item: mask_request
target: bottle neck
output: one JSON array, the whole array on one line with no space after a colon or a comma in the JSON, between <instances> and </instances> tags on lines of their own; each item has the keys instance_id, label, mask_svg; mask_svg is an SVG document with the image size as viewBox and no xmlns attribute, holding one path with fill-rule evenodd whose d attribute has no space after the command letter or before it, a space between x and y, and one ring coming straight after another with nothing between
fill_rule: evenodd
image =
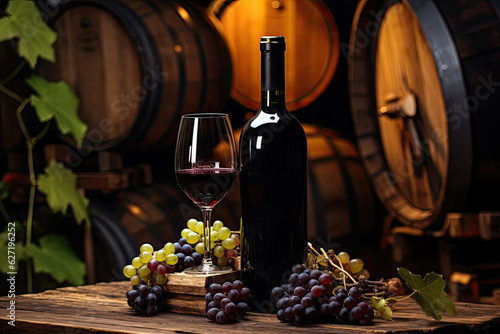
<instances>
[{"instance_id":1,"label":"bottle neck","mask_svg":"<svg viewBox=\"0 0 500 334\"><path fill-rule=\"evenodd\" d=\"M286 107L285 93L284 89L280 91L261 91L261 109L270 109L274 108L283 109L283 107Z\"/></svg>"},{"instance_id":2,"label":"bottle neck","mask_svg":"<svg viewBox=\"0 0 500 334\"><path fill-rule=\"evenodd\" d=\"M261 51L261 109L277 108L281 109L286 106L285 95L285 72L284 51Z\"/></svg>"}]
</instances>

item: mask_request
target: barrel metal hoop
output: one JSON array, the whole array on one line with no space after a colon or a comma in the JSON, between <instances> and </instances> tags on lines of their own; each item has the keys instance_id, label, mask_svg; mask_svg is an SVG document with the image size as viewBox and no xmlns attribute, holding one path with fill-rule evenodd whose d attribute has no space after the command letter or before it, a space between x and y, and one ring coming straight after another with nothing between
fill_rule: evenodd
<instances>
[{"instance_id":1,"label":"barrel metal hoop","mask_svg":"<svg viewBox=\"0 0 500 334\"><path fill-rule=\"evenodd\" d=\"M447 26L445 19L434 2L429 0L409 1L419 21L423 32L434 57L448 116L452 111L450 107L463 104L467 95L460 59L451 34ZM447 207L442 208L442 212L451 212L460 211L467 203L467 196L470 185L472 172L472 138L470 117L463 117L459 126L453 129L448 121L449 162L448 167L448 178L445 187L445 198L454 198Z\"/></svg>"}]
</instances>

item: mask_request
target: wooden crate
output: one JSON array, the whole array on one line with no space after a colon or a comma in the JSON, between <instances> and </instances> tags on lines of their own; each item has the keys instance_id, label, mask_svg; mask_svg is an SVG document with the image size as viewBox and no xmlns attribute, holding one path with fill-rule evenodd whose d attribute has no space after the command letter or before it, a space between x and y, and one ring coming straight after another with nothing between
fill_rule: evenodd
<instances>
[{"instance_id":1,"label":"wooden crate","mask_svg":"<svg viewBox=\"0 0 500 334\"><path fill-rule=\"evenodd\" d=\"M213 283L217 283L222 284L227 281L233 281L241 278L241 271L234 271L225 274L205 275L193 275L182 273L167 274L167 282L166 286L168 297L162 299L162 305L166 306L169 312L198 315L206 315L206 305L205 296L208 291L208 287Z\"/></svg>"}]
</instances>

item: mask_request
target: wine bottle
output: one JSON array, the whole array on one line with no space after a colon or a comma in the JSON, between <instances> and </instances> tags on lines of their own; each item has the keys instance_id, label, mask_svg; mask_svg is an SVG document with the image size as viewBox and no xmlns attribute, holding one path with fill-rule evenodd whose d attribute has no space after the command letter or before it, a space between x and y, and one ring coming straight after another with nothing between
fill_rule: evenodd
<instances>
[{"instance_id":1,"label":"wine bottle","mask_svg":"<svg viewBox=\"0 0 500 334\"><path fill-rule=\"evenodd\" d=\"M306 253L307 237L307 143L305 134L301 125L287 110L285 98L285 39L281 36L263 36L260 43L261 57L261 104L257 113L247 122L242 131L239 148L240 160L240 187L242 226L242 270L248 273L243 276L254 280L247 283L252 289L256 300L269 300L272 287L283 284L283 274L291 269L293 264L302 262Z\"/></svg>"}]
</instances>

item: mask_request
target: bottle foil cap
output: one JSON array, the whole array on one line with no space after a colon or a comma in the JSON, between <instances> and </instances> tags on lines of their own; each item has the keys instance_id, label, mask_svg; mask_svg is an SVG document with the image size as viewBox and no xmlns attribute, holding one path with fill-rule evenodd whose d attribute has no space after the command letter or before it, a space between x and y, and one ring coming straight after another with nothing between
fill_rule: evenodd
<instances>
[{"instance_id":1,"label":"bottle foil cap","mask_svg":"<svg viewBox=\"0 0 500 334\"><path fill-rule=\"evenodd\" d=\"M285 39L283 36L262 36L261 39L260 46L260 50L263 51L284 51L286 50L286 46Z\"/></svg>"}]
</instances>

